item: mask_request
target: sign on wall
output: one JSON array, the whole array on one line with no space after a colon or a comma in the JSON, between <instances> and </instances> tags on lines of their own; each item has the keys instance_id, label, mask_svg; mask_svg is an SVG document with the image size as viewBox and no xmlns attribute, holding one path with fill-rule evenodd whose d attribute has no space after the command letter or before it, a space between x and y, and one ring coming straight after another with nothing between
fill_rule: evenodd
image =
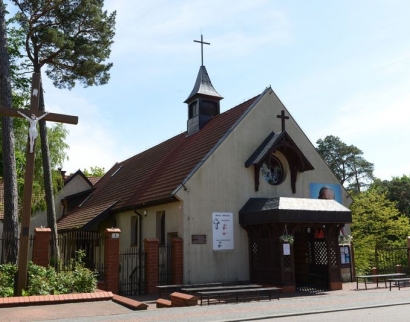
<instances>
[{"instance_id":1,"label":"sign on wall","mask_svg":"<svg viewBox=\"0 0 410 322\"><path fill-rule=\"evenodd\" d=\"M213 239L213 250L227 250L234 249L233 228L233 213L227 213L214 212L212 215Z\"/></svg>"},{"instance_id":2,"label":"sign on wall","mask_svg":"<svg viewBox=\"0 0 410 322\"><path fill-rule=\"evenodd\" d=\"M310 183L310 197L313 199L334 199L340 203L342 203L341 192L341 187L339 184L321 183Z\"/></svg>"}]
</instances>

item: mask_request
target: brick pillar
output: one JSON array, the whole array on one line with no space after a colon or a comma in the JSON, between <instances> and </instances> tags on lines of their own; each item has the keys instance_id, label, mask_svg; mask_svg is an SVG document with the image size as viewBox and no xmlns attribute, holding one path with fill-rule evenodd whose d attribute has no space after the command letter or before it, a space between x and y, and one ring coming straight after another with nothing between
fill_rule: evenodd
<instances>
[{"instance_id":1,"label":"brick pillar","mask_svg":"<svg viewBox=\"0 0 410 322\"><path fill-rule=\"evenodd\" d=\"M119 239L121 230L117 228L109 228L105 230L105 235L104 260L104 273L106 285L106 290L111 292L118 295L119 289L119 265L120 267L119 258Z\"/></svg>"},{"instance_id":2,"label":"brick pillar","mask_svg":"<svg viewBox=\"0 0 410 322\"><path fill-rule=\"evenodd\" d=\"M145 288L146 294L150 294L157 293L156 287L159 281L159 240L156 238L145 238L144 241L144 250L146 255L145 262Z\"/></svg>"},{"instance_id":3,"label":"brick pillar","mask_svg":"<svg viewBox=\"0 0 410 322\"><path fill-rule=\"evenodd\" d=\"M35 232L33 246L33 253L32 260L34 264L45 267L49 266L50 243L51 233L51 228L36 228L34 232Z\"/></svg>"},{"instance_id":4,"label":"brick pillar","mask_svg":"<svg viewBox=\"0 0 410 322\"><path fill-rule=\"evenodd\" d=\"M378 268L376 267L372 267L372 275L377 275L378 273ZM377 282L377 278L373 278L373 282L377 283L375 282Z\"/></svg>"},{"instance_id":5,"label":"brick pillar","mask_svg":"<svg viewBox=\"0 0 410 322\"><path fill-rule=\"evenodd\" d=\"M171 262L172 269L172 283L175 284L183 284L183 242L181 238L173 238L171 239L172 251L171 257L172 263Z\"/></svg>"}]
</instances>

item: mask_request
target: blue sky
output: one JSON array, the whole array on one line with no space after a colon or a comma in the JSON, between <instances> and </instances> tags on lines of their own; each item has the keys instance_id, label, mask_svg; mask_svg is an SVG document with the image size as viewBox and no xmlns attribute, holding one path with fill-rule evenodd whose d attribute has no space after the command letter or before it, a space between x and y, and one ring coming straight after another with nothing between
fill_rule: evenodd
<instances>
[{"instance_id":1,"label":"blue sky","mask_svg":"<svg viewBox=\"0 0 410 322\"><path fill-rule=\"evenodd\" d=\"M268 86L272 88L313 143L330 135L338 136L346 144L353 144L363 151L365 160L374 163L376 176L383 179L410 174L410 130L408 125L410 118L410 1L339 1L205 0L144 1L126 0L105 0L105 8L109 11L117 10L116 34L110 61L114 63L109 84L104 86L84 88L79 83L72 91L55 89L49 80L44 78L46 110L79 116L78 126L68 125L69 161L65 162L64 168L68 173L93 166L103 167L107 170L113 165L186 130L187 108L183 102L191 92L201 62L200 45L192 41L200 39L201 33L210 46L204 46L204 62L215 88L224 98L221 102L221 112L229 109L261 92Z\"/></svg>"}]
</instances>

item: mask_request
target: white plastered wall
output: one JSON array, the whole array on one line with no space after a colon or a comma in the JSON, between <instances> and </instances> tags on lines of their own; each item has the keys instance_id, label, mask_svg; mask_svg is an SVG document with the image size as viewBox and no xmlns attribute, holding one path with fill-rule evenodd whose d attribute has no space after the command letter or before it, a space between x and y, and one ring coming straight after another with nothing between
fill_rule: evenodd
<instances>
[{"instance_id":1,"label":"white plastered wall","mask_svg":"<svg viewBox=\"0 0 410 322\"><path fill-rule=\"evenodd\" d=\"M246 232L239 224L238 212L249 198L288 197L310 198L309 184L313 182L338 183L331 171L318 154L314 147L272 90L268 90L255 106L185 184L186 190L180 189L176 195L182 200L183 216L182 237L184 241L184 283L197 283L215 281L240 281L249 279L248 242L248 237ZM245 162L272 131L277 132L281 131L281 120L277 117L283 109L290 119L286 121L286 130L297 145L316 170L298 173L296 184L296 194L292 193L289 170L284 182L277 186L270 185L260 178L259 191L255 191L253 167L245 168ZM234 232L234 250L214 251L212 243L212 212L228 212L233 214ZM206 235L206 244L191 244L191 235ZM346 193L342 188L342 197L346 206L351 202ZM283 164L287 169L287 163Z\"/></svg>"},{"instance_id":2,"label":"white plastered wall","mask_svg":"<svg viewBox=\"0 0 410 322\"><path fill-rule=\"evenodd\" d=\"M62 216L63 212L63 207L61 203L61 200L68 196L90 189L92 187L84 179L81 175L77 175L69 181L62 189L60 189L54 197L56 216L56 221ZM32 215L30 222L30 234L34 234L34 229L42 226L47 228L47 215L46 211L40 211L42 212L37 212Z\"/></svg>"},{"instance_id":3,"label":"white plastered wall","mask_svg":"<svg viewBox=\"0 0 410 322\"><path fill-rule=\"evenodd\" d=\"M157 238L157 213L164 211L165 213L165 227L166 237L168 233L177 233L179 238L183 238L182 211L182 205L180 201L170 203L157 206L136 209L136 212L131 210L126 212L115 214L115 216L117 227L121 229L120 250L124 250L132 246L139 246L131 244L131 217L137 216L137 212L142 217L142 235L141 237L142 245L145 238ZM168 239L166 242L170 242Z\"/></svg>"}]
</instances>

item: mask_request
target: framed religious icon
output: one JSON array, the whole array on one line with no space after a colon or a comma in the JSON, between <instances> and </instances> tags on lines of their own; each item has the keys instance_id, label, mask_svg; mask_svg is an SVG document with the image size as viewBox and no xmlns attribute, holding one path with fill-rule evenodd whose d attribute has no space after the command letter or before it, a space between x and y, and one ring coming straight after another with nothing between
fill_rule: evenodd
<instances>
[{"instance_id":1,"label":"framed religious icon","mask_svg":"<svg viewBox=\"0 0 410 322\"><path fill-rule=\"evenodd\" d=\"M262 176L269 184L274 185L278 185L283 182L284 178L284 169L282 164L279 159L272 155L262 164L260 172Z\"/></svg>"}]
</instances>

